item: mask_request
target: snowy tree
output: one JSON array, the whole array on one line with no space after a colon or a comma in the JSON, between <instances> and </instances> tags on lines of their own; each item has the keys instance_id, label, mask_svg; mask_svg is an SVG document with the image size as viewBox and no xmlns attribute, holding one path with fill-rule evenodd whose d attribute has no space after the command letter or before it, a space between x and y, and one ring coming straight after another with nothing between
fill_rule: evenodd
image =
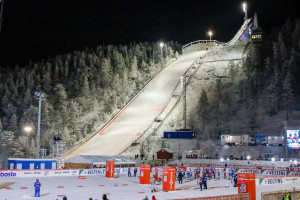
<instances>
[{"instance_id":1,"label":"snowy tree","mask_svg":"<svg viewBox=\"0 0 300 200\"><path fill-rule=\"evenodd\" d=\"M286 120L289 120L289 114L291 114L292 110L292 105L294 104L295 100L294 78L293 75L290 70L289 70L287 74L283 83L283 95L286 107Z\"/></svg>"},{"instance_id":2,"label":"snowy tree","mask_svg":"<svg viewBox=\"0 0 300 200\"><path fill-rule=\"evenodd\" d=\"M205 90L203 89L202 88L201 95L201 96L198 103L198 109L199 107L198 114L200 121L201 119L202 125L202 134L204 134L205 127L207 122L209 118L209 105L207 95Z\"/></svg>"},{"instance_id":3,"label":"snowy tree","mask_svg":"<svg viewBox=\"0 0 300 200\"><path fill-rule=\"evenodd\" d=\"M81 95L85 97L88 97L90 95L90 91L88 78L89 77L85 76L83 78L81 90Z\"/></svg>"},{"instance_id":4,"label":"snowy tree","mask_svg":"<svg viewBox=\"0 0 300 200\"><path fill-rule=\"evenodd\" d=\"M138 70L137 61L136 57L134 57L131 61L130 67L129 71L130 69L129 77L132 79L136 79L137 77Z\"/></svg>"}]
</instances>

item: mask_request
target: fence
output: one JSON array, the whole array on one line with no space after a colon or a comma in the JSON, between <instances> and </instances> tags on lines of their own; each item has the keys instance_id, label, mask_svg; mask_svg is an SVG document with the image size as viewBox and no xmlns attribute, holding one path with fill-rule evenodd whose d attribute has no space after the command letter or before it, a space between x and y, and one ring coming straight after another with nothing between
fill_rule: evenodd
<instances>
[{"instance_id":1,"label":"fence","mask_svg":"<svg viewBox=\"0 0 300 200\"><path fill-rule=\"evenodd\" d=\"M300 190L295 190L291 191L285 190L280 190L280 191L264 192L261 193L261 200L276 200L281 199L279 200L283 199L283 196L285 192L288 192L290 195L291 199L300 199Z\"/></svg>"},{"instance_id":2,"label":"fence","mask_svg":"<svg viewBox=\"0 0 300 200\"><path fill-rule=\"evenodd\" d=\"M214 47L224 43L222 43L216 40L196 40L198 41L194 41L187 44L182 47L182 53L183 55L194 52L203 50L207 50L208 47Z\"/></svg>"},{"instance_id":3,"label":"fence","mask_svg":"<svg viewBox=\"0 0 300 200\"><path fill-rule=\"evenodd\" d=\"M230 195L217 196L211 197L205 197L191 198L177 199L173 199L176 200L250 200L251 198L251 194L249 193L242 193L244 194Z\"/></svg>"}]
</instances>

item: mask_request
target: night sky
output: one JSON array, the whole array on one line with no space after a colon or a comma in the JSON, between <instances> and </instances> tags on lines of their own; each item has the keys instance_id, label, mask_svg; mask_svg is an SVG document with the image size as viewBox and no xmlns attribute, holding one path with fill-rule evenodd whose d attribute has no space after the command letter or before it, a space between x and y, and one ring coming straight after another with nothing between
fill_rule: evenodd
<instances>
[{"instance_id":1,"label":"night sky","mask_svg":"<svg viewBox=\"0 0 300 200\"><path fill-rule=\"evenodd\" d=\"M241 5L243 1L237 0L117 0L90 0L86 1L40 0L5 0L4 4L2 28L0 35L0 63L2 67L27 64L29 60L38 61L48 57L84 49L86 47L95 47L100 44L128 44L132 42L153 42L161 40L166 41L177 41L183 44L200 39L208 39L207 32L210 28L214 33L213 38L223 42L230 40L242 24L244 15ZM288 17L300 18L300 1L292 0L279 1L263 0L248 0L248 15L252 17L255 10L258 14L258 19L261 26L267 31L275 26L280 27Z\"/></svg>"}]
</instances>

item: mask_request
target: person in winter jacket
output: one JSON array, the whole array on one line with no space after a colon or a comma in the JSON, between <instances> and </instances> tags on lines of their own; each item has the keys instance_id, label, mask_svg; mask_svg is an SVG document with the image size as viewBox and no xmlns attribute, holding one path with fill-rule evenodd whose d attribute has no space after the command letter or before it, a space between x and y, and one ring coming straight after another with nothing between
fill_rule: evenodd
<instances>
[{"instance_id":1,"label":"person in winter jacket","mask_svg":"<svg viewBox=\"0 0 300 200\"><path fill-rule=\"evenodd\" d=\"M179 184L182 184L183 176L185 176L181 173L183 172L179 172L178 176Z\"/></svg>"},{"instance_id":2,"label":"person in winter jacket","mask_svg":"<svg viewBox=\"0 0 300 200\"><path fill-rule=\"evenodd\" d=\"M234 187L238 187L237 186L238 177L237 174L235 174L234 179Z\"/></svg>"},{"instance_id":3,"label":"person in winter jacket","mask_svg":"<svg viewBox=\"0 0 300 200\"><path fill-rule=\"evenodd\" d=\"M134 171L134 177L136 177L137 172L137 168L135 166Z\"/></svg>"},{"instance_id":4,"label":"person in winter jacket","mask_svg":"<svg viewBox=\"0 0 300 200\"><path fill-rule=\"evenodd\" d=\"M153 200L157 200L155 196L153 194L152 199Z\"/></svg>"},{"instance_id":5,"label":"person in winter jacket","mask_svg":"<svg viewBox=\"0 0 300 200\"><path fill-rule=\"evenodd\" d=\"M200 189L201 192L202 190L203 181L202 176L199 181Z\"/></svg>"},{"instance_id":6,"label":"person in winter jacket","mask_svg":"<svg viewBox=\"0 0 300 200\"><path fill-rule=\"evenodd\" d=\"M291 197L289 193L287 192L285 192L285 193L282 200L291 200Z\"/></svg>"},{"instance_id":7,"label":"person in winter jacket","mask_svg":"<svg viewBox=\"0 0 300 200\"><path fill-rule=\"evenodd\" d=\"M35 193L35 197L40 197L40 192L41 182L40 184L39 179L36 179L36 182L34 183Z\"/></svg>"},{"instance_id":8,"label":"person in winter jacket","mask_svg":"<svg viewBox=\"0 0 300 200\"><path fill-rule=\"evenodd\" d=\"M203 181L204 189L207 189L207 178L208 177L204 176Z\"/></svg>"},{"instance_id":9,"label":"person in winter jacket","mask_svg":"<svg viewBox=\"0 0 300 200\"><path fill-rule=\"evenodd\" d=\"M132 177L131 172L130 166L128 169L128 177Z\"/></svg>"}]
</instances>

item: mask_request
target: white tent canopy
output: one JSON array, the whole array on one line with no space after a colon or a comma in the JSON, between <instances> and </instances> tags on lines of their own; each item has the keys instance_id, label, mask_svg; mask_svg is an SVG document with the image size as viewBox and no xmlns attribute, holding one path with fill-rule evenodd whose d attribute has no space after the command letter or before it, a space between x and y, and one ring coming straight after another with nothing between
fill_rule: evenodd
<instances>
[{"instance_id":1,"label":"white tent canopy","mask_svg":"<svg viewBox=\"0 0 300 200\"><path fill-rule=\"evenodd\" d=\"M65 161L65 162L70 163L78 163L86 164L88 163L96 165L105 165L106 163L106 161L115 161L115 164L136 164L136 162L127 158L123 156L108 156L90 155L78 155L76 156L71 158Z\"/></svg>"}]
</instances>

